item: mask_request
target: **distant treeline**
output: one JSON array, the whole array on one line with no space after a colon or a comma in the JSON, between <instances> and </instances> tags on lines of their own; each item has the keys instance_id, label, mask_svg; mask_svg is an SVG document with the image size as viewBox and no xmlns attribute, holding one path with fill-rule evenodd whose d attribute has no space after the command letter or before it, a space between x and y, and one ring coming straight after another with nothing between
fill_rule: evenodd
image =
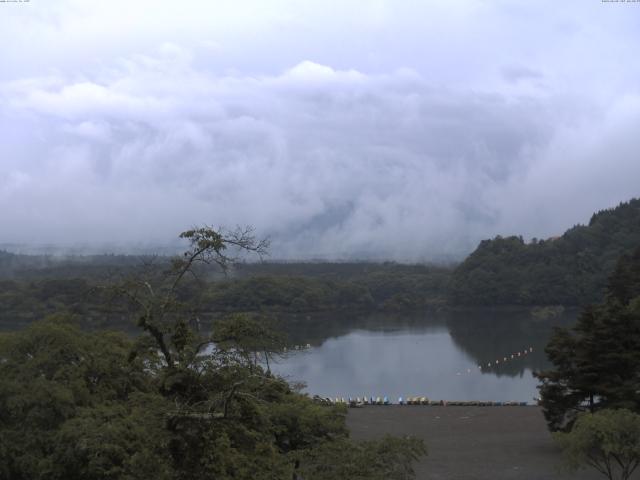
<instances>
[{"instance_id":1,"label":"distant treeline","mask_svg":"<svg viewBox=\"0 0 640 480\"><path fill-rule=\"evenodd\" d=\"M70 255L66 256L50 255L34 255L16 254L0 250L0 279L15 279L36 281L46 279L81 279L103 280L114 275L130 273L138 269L143 264L164 259L166 262L166 257L106 254L102 255Z\"/></svg>"},{"instance_id":2,"label":"distant treeline","mask_svg":"<svg viewBox=\"0 0 640 480\"><path fill-rule=\"evenodd\" d=\"M298 312L349 309L400 311L405 310L439 308L446 303L447 289L451 268L422 265L404 265L391 263L379 264L297 264L244 265L239 271L240 278L209 283L203 303L210 309L227 311L238 310L284 310Z\"/></svg>"},{"instance_id":3,"label":"distant treeline","mask_svg":"<svg viewBox=\"0 0 640 480\"><path fill-rule=\"evenodd\" d=\"M528 244L520 237L503 237L482 241L476 250L454 271L450 285L450 302L457 305L582 305L602 300L607 279L612 272L618 259L640 245L640 199L633 199L614 208L595 213L587 226L578 225L566 231L562 236L545 240L534 239Z\"/></svg>"},{"instance_id":4,"label":"distant treeline","mask_svg":"<svg viewBox=\"0 0 640 480\"><path fill-rule=\"evenodd\" d=\"M467 259L456 267L414 264L351 262L292 262L238 263L224 275L216 269L203 270L197 279L186 282L181 294L194 308L204 314L246 311L298 313L340 311L372 312L377 311L398 312L461 306L538 305L581 305L601 301L608 275L612 272L617 259L640 245L640 200L634 199L617 207L594 214L587 226L576 225L560 237L526 243L522 237L500 237L483 241ZM87 322L98 324L123 318L124 313L94 288L147 268L168 268L169 257L106 255L59 257L18 255L0 251L0 320L4 325L28 323L60 310L81 314Z\"/></svg>"},{"instance_id":5,"label":"distant treeline","mask_svg":"<svg viewBox=\"0 0 640 480\"><path fill-rule=\"evenodd\" d=\"M263 275L270 267L261 265L251 272L254 266L243 265L237 275L233 272L225 279L211 279L204 273L199 280L192 279L184 284L179 293L183 301L188 303L206 319L213 313L251 311L297 313L332 311L400 311L441 308L446 303L447 287L451 270L443 267L388 264L327 264L322 266L323 274L304 274L306 264L283 264L291 267L298 275L287 275L280 265L273 265L278 274ZM112 302L106 292L96 287L107 284L114 278L125 276L135 269L123 262L119 265L88 264L84 266L60 264L38 270L29 269L28 274L19 271L11 278L0 279L0 321L4 326L27 324L56 312L67 311L81 316L86 323L98 326L125 320L125 310L116 302ZM319 270L320 265L312 265L309 270Z\"/></svg>"}]
</instances>

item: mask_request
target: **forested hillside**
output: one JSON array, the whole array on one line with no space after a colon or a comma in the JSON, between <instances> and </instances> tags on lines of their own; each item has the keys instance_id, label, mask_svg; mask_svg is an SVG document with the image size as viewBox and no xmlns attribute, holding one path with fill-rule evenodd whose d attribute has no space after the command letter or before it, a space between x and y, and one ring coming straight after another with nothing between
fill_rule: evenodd
<instances>
[{"instance_id":1,"label":"forested hillside","mask_svg":"<svg viewBox=\"0 0 640 480\"><path fill-rule=\"evenodd\" d=\"M204 300L209 309L226 311L249 310L273 310L297 312L340 310L348 309L396 311L442 307L446 300L447 289L451 268L426 265L406 265L390 263L266 263L240 266L235 273L235 278L225 281L211 282Z\"/></svg>"},{"instance_id":2,"label":"forested hillside","mask_svg":"<svg viewBox=\"0 0 640 480\"><path fill-rule=\"evenodd\" d=\"M204 322L217 314L237 312L304 313L347 311L370 312L377 311L394 312L441 308L445 305L451 268L425 265L406 265L391 263L255 263L238 265L230 269L227 277L209 268L199 272L198 278L183 282L179 292L180 298L199 311ZM18 255L0 252L0 330L19 328L57 312L64 311L81 316L85 325L97 327L120 324L125 321L120 306L107 299L99 287L119 278L125 278L149 267L151 260L156 268L169 268L167 257L103 256L79 257L63 259Z\"/></svg>"},{"instance_id":3,"label":"forested hillside","mask_svg":"<svg viewBox=\"0 0 640 480\"><path fill-rule=\"evenodd\" d=\"M181 294L203 313L257 311L290 313L342 311L405 311L443 308L447 305L493 306L500 305L582 305L600 300L608 277L618 258L640 244L640 199L635 199L611 209L595 213L587 226L577 225L559 237L525 243L522 237L503 237L482 241L476 250L456 268L432 265L354 262L319 263L291 262L237 263L230 267L226 275L212 269L199 272L196 286L186 281ZM113 255L76 256L66 257L17 255L0 251L0 324L26 324L60 310L81 314L91 325L110 323L122 315L97 294L95 287L153 265L159 268L168 268L169 257Z\"/></svg>"},{"instance_id":4,"label":"forested hillside","mask_svg":"<svg viewBox=\"0 0 640 480\"><path fill-rule=\"evenodd\" d=\"M633 199L611 209L603 210L594 214L587 226L578 225L568 230L560 237L543 240L534 239L528 244L520 237L503 237L482 241L476 250L460 265L455 269L450 286L450 300L457 305L544 305L554 304L581 305L601 300L608 277L614 269L617 259L640 245L640 199Z\"/></svg>"}]
</instances>

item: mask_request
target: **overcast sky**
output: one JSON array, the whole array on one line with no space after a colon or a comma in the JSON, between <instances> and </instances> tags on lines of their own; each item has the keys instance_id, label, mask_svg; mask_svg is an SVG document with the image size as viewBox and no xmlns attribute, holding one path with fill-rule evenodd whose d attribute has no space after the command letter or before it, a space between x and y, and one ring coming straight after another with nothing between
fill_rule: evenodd
<instances>
[{"instance_id":1,"label":"overcast sky","mask_svg":"<svg viewBox=\"0 0 640 480\"><path fill-rule=\"evenodd\" d=\"M480 239L509 234L543 237L559 234L574 224L587 222L592 212L640 195L640 2L604 2L600 0L338 1L158 1L31 0L27 3L0 3L0 243L112 246L168 243L191 225L253 225L259 234L272 237L272 255L277 258L372 258L414 261L468 253Z\"/></svg>"}]
</instances>

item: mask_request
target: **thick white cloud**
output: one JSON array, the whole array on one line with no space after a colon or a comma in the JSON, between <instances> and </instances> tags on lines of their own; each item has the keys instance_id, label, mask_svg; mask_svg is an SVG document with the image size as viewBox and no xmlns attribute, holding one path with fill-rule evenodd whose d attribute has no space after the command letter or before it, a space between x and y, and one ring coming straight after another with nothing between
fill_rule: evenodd
<instances>
[{"instance_id":1,"label":"thick white cloud","mask_svg":"<svg viewBox=\"0 0 640 480\"><path fill-rule=\"evenodd\" d=\"M503 232L546 237L588 217L590 212L638 194L640 101L638 66L619 42L637 40L627 16L640 17L640 8L615 11L611 5L587 6L541 2L534 8L511 2L472 1L455 8L421 2L342 2L331 12L317 4L248 2L244 4L168 3L149 11L147 1L135 2L124 17L119 2L89 8L81 2L67 1L56 7L13 8L0 22L0 39L48 41L51 55L27 44L22 55L5 51L0 94L0 223L0 242L108 244L165 243L192 224L251 224L272 237L274 257L367 257L419 260L466 252L480 239ZM558 14L550 20L544 15L550 7Z\"/></svg>"}]
</instances>

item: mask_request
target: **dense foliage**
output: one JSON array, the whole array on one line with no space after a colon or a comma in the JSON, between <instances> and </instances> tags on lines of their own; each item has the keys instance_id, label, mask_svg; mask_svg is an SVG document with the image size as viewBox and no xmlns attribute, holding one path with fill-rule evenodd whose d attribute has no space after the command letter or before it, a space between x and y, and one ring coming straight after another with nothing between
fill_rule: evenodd
<instances>
[{"instance_id":1,"label":"dense foliage","mask_svg":"<svg viewBox=\"0 0 640 480\"><path fill-rule=\"evenodd\" d=\"M378 311L397 312L422 309L443 309L447 304L481 306L510 305L562 305L577 306L600 300L617 258L640 244L640 199L634 199L617 207L594 214L587 226L576 225L559 237L525 243L522 237L499 237L485 241L455 269L443 266L360 262L283 262L237 263L223 275L219 270L204 268L199 274L201 284L195 289L183 284L183 293L204 312L266 311L292 313L346 310L366 312ZM82 315L89 324L113 324L114 317L106 317L102 299L84 294L107 279L132 274L141 263L168 266L170 257L111 255L75 256L66 257L18 255L0 251L0 321L5 324L29 322L63 308Z\"/></svg>"},{"instance_id":2,"label":"dense foliage","mask_svg":"<svg viewBox=\"0 0 640 480\"><path fill-rule=\"evenodd\" d=\"M168 369L155 351L141 348L123 335L115 333L86 333L60 318L34 324L25 331L2 335L0 346L0 453L1 477L10 480L56 479L239 478L290 478L293 463L286 454L339 438L345 439L344 412L336 408L321 406L292 391L286 383L246 364L229 350L202 358L195 367Z\"/></svg>"},{"instance_id":3,"label":"dense foliage","mask_svg":"<svg viewBox=\"0 0 640 480\"><path fill-rule=\"evenodd\" d=\"M200 312L203 322L209 322L214 314L255 311L287 313L333 312L337 311L364 312L382 311L387 312L440 308L444 305L450 269L442 267L389 264L258 264L241 264L225 277L206 269L199 273L198 279L185 278L177 293L182 300ZM101 284L137 274L133 259L128 257L102 256L56 262L45 258L38 261L29 257L4 254L12 259L8 270L0 270L0 324L5 328L13 328L25 325L61 310L80 316L84 324L93 327L124 326L127 320L126 311L121 304L95 288ZM167 258L138 258L135 264L139 270L140 264L160 270L170 268Z\"/></svg>"},{"instance_id":4,"label":"dense foliage","mask_svg":"<svg viewBox=\"0 0 640 480\"><path fill-rule=\"evenodd\" d=\"M625 409L618 410L604 410L591 414L582 414L577 420L572 430L567 433L558 432L554 436L563 451L566 465L569 469L574 471L585 466L590 466L611 480L618 479L625 480L629 479L640 463L640 415Z\"/></svg>"},{"instance_id":5,"label":"dense foliage","mask_svg":"<svg viewBox=\"0 0 640 480\"><path fill-rule=\"evenodd\" d=\"M557 329L545 350L555 369L536 374L542 382L540 389L545 417L552 431L571 427L578 413L608 408L626 408L640 413L640 247L633 254L621 257L609 282L606 299L602 304L586 308L572 329Z\"/></svg>"},{"instance_id":6,"label":"dense foliage","mask_svg":"<svg viewBox=\"0 0 640 480\"><path fill-rule=\"evenodd\" d=\"M371 478L412 479L411 462L425 451L421 441L389 438L363 445L349 440L345 424L345 408L317 404L263 367L263 361L282 351L282 338L267 329L264 323L240 314L218 323L212 334L201 333L197 317L188 301L193 285L185 292L182 287L198 262L214 263L224 268L230 263L229 247L259 252L262 247L246 230L224 234L205 227L182 233L191 246L183 256L174 258L169 266L151 264L135 275L96 291L106 297L115 297L119 308L132 314L142 334L132 339L120 333L86 332L73 325L68 316L58 316L34 323L24 330L0 335L0 478L10 480L65 479L120 480L149 479L183 480L192 479L289 479L303 471L306 479L325 479L319 458L337 472L351 472ZM373 468L372 452L376 452L377 466Z\"/></svg>"},{"instance_id":7,"label":"dense foliage","mask_svg":"<svg viewBox=\"0 0 640 480\"><path fill-rule=\"evenodd\" d=\"M477 249L453 272L450 294L452 303L470 305L553 305L582 305L601 300L607 278L613 270L617 259L640 245L640 199L634 199L613 209L600 211L592 216L588 226L576 226L568 230L561 237L544 240L533 239L528 245L521 237L499 237L481 242Z\"/></svg>"},{"instance_id":8,"label":"dense foliage","mask_svg":"<svg viewBox=\"0 0 640 480\"><path fill-rule=\"evenodd\" d=\"M330 274L321 276L263 275L210 283L204 303L211 310L233 311L242 310L272 310L294 312L304 312L348 309L366 311L380 310L389 311L436 308L443 306L450 272L447 268L426 266L419 267L390 264L362 264L363 273L341 276Z\"/></svg>"},{"instance_id":9,"label":"dense foliage","mask_svg":"<svg viewBox=\"0 0 640 480\"><path fill-rule=\"evenodd\" d=\"M157 454L166 447L169 438L164 426L163 411L171 411L170 401L158 395L153 372L157 372L157 363L146 365L145 358L128 359L132 344L123 334L109 333L90 335L82 332L62 318L52 318L45 322L32 324L27 331L1 335L0 340L0 466L3 479L144 478L145 473L156 478L168 478L170 457Z\"/></svg>"}]
</instances>

